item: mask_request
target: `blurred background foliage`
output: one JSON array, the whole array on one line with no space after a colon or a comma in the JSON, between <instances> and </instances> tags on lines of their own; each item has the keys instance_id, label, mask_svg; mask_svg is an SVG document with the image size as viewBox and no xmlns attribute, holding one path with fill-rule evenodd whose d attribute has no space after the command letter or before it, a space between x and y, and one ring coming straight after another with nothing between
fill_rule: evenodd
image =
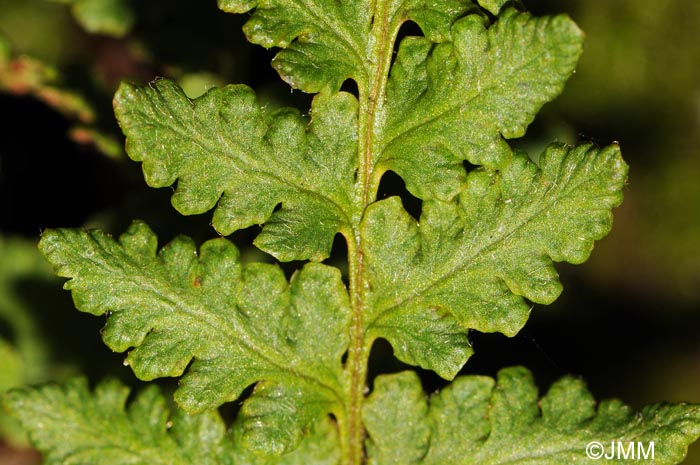
<instances>
[{"instance_id":1,"label":"blurred background foliage","mask_svg":"<svg viewBox=\"0 0 700 465\"><path fill-rule=\"evenodd\" d=\"M87 373L94 382L107 375L119 377L134 385L138 383L120 362L123 355L110 353L100 342L99 330L105 321L73 311L71 300L35 249L39 234L46 227L100 227L118 235L134 217L152 224L163 244L181 232L201 241L217 235L209 225L210 216L181 217L169 205L170 189L146 189L138 166L124 155L122 137L111 112L111 97L121 79L145 83L161 76L176 79L193 98L212 86L233 82L252 85L266 105L292 105L306 111L311 97L289 89L268 66L273 53L246 43L240 28L247 16L226 15L216 8L216 0L3 0L0 4L0 198L0 391L26 383L61 381L77 373ZM694 0L528 0L525 6L537 14L568 13L587 34L584 57L561 98L546 106L525 137L513 143L535 155L552 139L572 143L589 140L604 145L618 140L631 170L624 204L615 211L614 232L600 243L585 266L558 266L566 291L552 307L536 307L526 329L512 340L498 335L472 335L476 353L463 372L493 374L503 366L522 363L533 369L543 391L555 379L569 372L584 378L597 398L618 397L636 407L663 400L700 402L700 104L700 2ZM22 433L0 411L0 464L38 463L39 458L28 449ZM379 343L372 359L383 371L402 369L386 344ZM255 229L235 233L233 239L246 250L248 259L265 259L249 246ZM382 195L404 192L399 178L387 176ZM445 383L424 372L425 386L438 388ZM694 448L685 463L700 464L700 448Z\"/></svg>"}]
</instances>

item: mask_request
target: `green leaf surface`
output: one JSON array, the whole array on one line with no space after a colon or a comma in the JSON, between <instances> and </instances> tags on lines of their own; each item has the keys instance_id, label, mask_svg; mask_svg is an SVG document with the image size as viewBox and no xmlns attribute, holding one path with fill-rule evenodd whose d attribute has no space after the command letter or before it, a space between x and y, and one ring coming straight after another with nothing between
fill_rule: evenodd
<instances>
[{"instance_id":1,"label":"green leaf surface","mask_svg":"<svg viewBox=\"0 0 700 465\"><path fill-rule=\"evenodd\" d=\"M212 224L220 233L226 235L248 226L267 223L255 242L260 248L281 260L310 259L319 261L329 256L334 235L349 225L355 164L357 100L347 93L315 97L311 112L312 121L307 125L296 110L284 109L269 113L259 106L251 89L240 85L211 90L196 100L189 100L175 82L160 80L145 86L122 84L115 98L115 112L127 139L127 153L133 160L142 162L146 182L153 187L169 186L178 181L172 204L183 214L199 214L216 207Z\"/></svg>"},{"instance_id":2,"label":"green leaf surface","mask_svg":"<svg viewBox=\"0 0 700 465\"><path fill-rule=\"evenodd\" d=\"M488 11L492 14L497 15L505 4L509 2L509 0L477 0L480 6Z\"/></svg>"},{"instance_id":3,"label":"green leaf surface","mask_svg":"<svg viewBox=\"0 0 700 465\"><path fill-rule=\"evenodd\" d=\"M383 377L376 378L373 394L366 401L363 410L363 421L370 436L366 447L370 465L380 465L385 464L400 465L421 464L425 451L429 448L431 432L426 420L428 409L422 387L413 372L403 372L391 378L394 383L387 383Z\"/></svg>"},{"instance_id":4,"label":"green leaf surface","mask_svg":"<svg viewBox=\"0 0 700 465\"><path fill-rule=\"evenodd\" d=\"M179 237L157 252L157 238L146 225L137 222L117 241L100 231L46 230L39 247L61 276L71 278L64 286L72 291L76 307L84 312L110 315L102 334L104 342L114 351L121 352L133 348L125 361L142 380L181 375L189 365L188 372L181 380L175 397L180 406L191 412L199 412L236 399L248 385L261 381L243 407L246 444L254 449L280 453L298 444L304 428L324 414L339 411L341 403L341 357L348 344L349 313L347 296L338 270L320 264L308 263L288 283L279 267L267 264L240 265L238 249L226 239L214 239L203 244L199 252L189 238Z\"/></svg>"},{"instance_id":5,"label":"green leaf surface","mask_svg":"<svg viewBox=\"0 0 700 465\"><path fill-rule=\"evenodd\" d=\"M301 444L294 450L281 456L261 455L237 444L243 445L246 428L244 422L236 421L233 426L232 431L234 450L232 465L337 465L340 461L340 453L338 441L337 426L329 418L325 417L309 427Z\"/></svg>"},{"instance_id":6,"label":"green leaf surface","mask_svg":"<svg viewBox=\"0 0 700 465\"><path fill-rule=\"evenodd\" d=\"M171 417L165 399L156 387L152 386L139 393L126 410L125 405L130 390L115 380L102 382L92 394L85 379L79 378L70 381L63 387L49 385L36 389L27 388L10 392L4 396L3 403L28 431L33 442L43 454L46 465L151 464L188 465L194 463L206 465L221 463L219 458L225 438L225 426L215 410L191 416L178 409Z\"/></svg>"},{"instance_id":7,"label":"green leaf surface","mask_svg":"<svg viewBox=\"0 0 700 465\"><path fill-rule=\"evenodd\" d=\"M597 463L632 464L641 462L638 457L593 460L586 456L586 446L595 440L609 449L611 443L642 444L645 451L654 443L654 464L671 465L681 462L687 451L687 446L700 435L700 405L686 404L659 404L648 406L637 414L617 400L604 400L598 406L581 381L571 377L565 377L553 384L546 395L540 399L531 375L526 369L517 367L500 370L495 384L492 378L477 376L460 377L426 402L418 376L411 372L380 376L375 381L375 388L366 405L364 415L372 446L368 450L370 463L378 465L419 463L425 465L499 465L563 465ZM409 422L394 421L389 417L381 418L377 410L388 409L395 403L402 405L403 410L415 413ZM430 431L418 440L416 431ZM391 443L382 438L393 438Z\"/></svg>"},{"instance_id":8,"label":"green leaf surface","mask_svg":"<svg viewBox=\"0 0 700 465\"><path fill-rule=\"evenodd\" d=\"M425 201L419 223L407 214L397 196L382 200L369 207L362 226L366 239L365 256L372 284L373 313L368 315L366 333L371 337L387 337L401 360L430 369L449 379L455 376L470 352L466 338L459 342L455 335L455 318L465 334L469 328L484 332L501 332L510 336L516 334L528 318L532 302L546 304L556 299L562 289L552 261L584 262L588 257L595 241L608 233L612 222L611 209L620 203L627 170L616 145L600 149L589 144L576 147L552 145L541 155L539 167L519 152L500 172L477 168L469 173L466 190L451 202ZM420 320L439 322L440 326L430 341L434 348L433 352L421 353L415 341L414 327L429 326Z\"/></svg>"},{"instance_id":9,"label":"green leaf surface","mask_svg":"<svg viewBox=\"0 0 700 465\"><path fill-rule=\"evenodd\" d=\"M337 435L328 418L312 426L307 437L296 451L279 457L263 457L254 454L242 447L244 432L240 422L233 423L232 432L227 433L225 424L215 410L196 414L188 414L179 409L170 410L164 397L154 385L144 389L125 407L130 390L115 380L101 382L92 393L84 379L73 379L63 387L47 386L35 389L27 388L11 391L3 397L3 405L19 419L44 457L46 465L233 465L332 465L338 462Z\"/></svg>"},{"instance_id":10,"label":"green leaf surface","mask_svg":"<svg viewBox=\"0 0 700 465\"><path fill-rule=\"evenodd\" d=\"M226 12L243 13L256 8L252 16L244 26L244 31L249 41L267 48L276 47L283 48L273 60L273 64L283 79L293 87L308 92L337 91L348 77L360 82L367 82L366 62L371 16L370 3L362 0L352 0L340 2L326 2L322 0L276 0L261 2L250 0L219 0L219 7Z\"/></svg>"},{"instance_id":11,"label":"green leaf surface","mask_svg":"<svg viewBox=\"0 0 700 465\"><path fill-rule=\"evenodd\" d=\"M436 42L448 40L450 24L473 5L470 0L395 0L384 2L374 10L375 4L361 0L352 0L340 2L326 2L322 0L273 0L264 2L251 0L218 0L219 7L226 12L241 13L256 9L244 27L244 31L249 41L267 48L278 47L282 49L276 55L272 63L283 79L294 88L310 93L323 92L337 92L346 79L354 79L362 93L369 86L379 55L389 53L401 25L411 19L420 26L427 37Z\"/></svg>"},{"instance_id":12,"label":"green leaf surface","mask_svg":"<svg viewBox=\"0 0 700 465\"><path fill-rule=\"evenodd\" d=\"M378 133L378 143L374 163L378 163L377 176L387 170L394 170L405 180L407 189L418 198L449 200L465 187L463 161L498 169L509 161L511 150L503 138L521 138L543 104L557 96L574 69L582 49L583 34L567 16L537 18L508 8L491 27L483 14L471 14L456 21L451 28L451 41L436 45L428 38L408 37L402 41L387 85L386 104Z\"/></svg>"},{"instance_id":13,"label":"green leaf surface","mask_svg":"<svg viewBox=\"0 0 700 465\"><path fill-rule=\"evenodd\" d=\"M417 23L426 38L435 43L445 42L451 40L451 34L450 30L452 23L467 12L479 12L476 6L472 0L392 0L389 4L392 29L395 29L408 20ZM395 35L392 39L392 44L395 40Z\"/></svg>"}]
</instances>

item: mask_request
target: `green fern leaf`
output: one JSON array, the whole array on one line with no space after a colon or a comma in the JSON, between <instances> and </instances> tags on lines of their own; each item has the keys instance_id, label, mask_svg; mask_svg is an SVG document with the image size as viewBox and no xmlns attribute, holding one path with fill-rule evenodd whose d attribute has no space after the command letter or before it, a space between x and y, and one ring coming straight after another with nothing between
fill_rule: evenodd
<instances>
[{"instance_id":1,"label":"green fern leaf","mask_svg":"<svg viewBox=\"0 0 700 465\"><path fill-rule=\"evenodd\" d=\"M346 79L353 79L361 90L370 86L376 64L371 57L377 48L386 48L386 44L393 43L401 25L409 19L418 23L429 38L438 42L448 39L450 24L474 5L468 0L430 1L420 0L393 0L387 3L382 20L372 11L370 2L355 0L331 3L320 0L305 1L297 0L276 0L263 2L248 0L218 0L219 7L226 12L243 13L255 8L255 12L244 26L244 31L249 41L267 48L276 47L281 48L273 60L272 65L286 82L294 88L310 93L323 92L330 93L337 92Z\"/></svg>"},{"instance_id":2,"label":"green fern leaf","mask_svg":"<svg viewBox=\"0 0 700 465\"><path fill-rule=\"evenodd\" d=\"M430 369L449 379L455 376L469 354L466 337L458 344L453 330L436 330L428 343L420 340L413 328L426 325L425 320L437 320L453 329L457 321L465 333L470 328L485 332L501 332L512 337L526 323L533 302L547 304L557 298L562 288L552 261L584 262L588 257L595 241L608 233L612 223L611 209L621 202L627 169L616 146L600 149L587 145L576 147L551 145L542 156L540 169L523 154L518 154L499 172L481 169L472 171L467 178L467 189L452 202L425 201L419 223L408 215L396 196L369 206L362 228L367 239L366 257L373 284L373 310L366 320L369 337L387 337L401 360ZM426 351L424 346L433 347L434 351Z\"/></svg>"},{"instance_id":3,"label":"green fern leaf","mask_svg":"<svg viewBox=\"0 0 700 465\"><path fill-rule=\"evenodd\" d=\"M477 376L461 377L426 402L420 382L413 371L381 376L375 381L375 390L365 405L364 418L369 434L369 463L373 465L455 465L467 463L471 465L550 465L599 463L632 464L641 462L637 453L651 454L653 445L653 464L670 465L681 462L686 453L688 445L700 436L700 404L650 405L637 414L617 400L602 401L598 406L581 381L568 376L553 384L546 395L540 399L531 375L526 369L517 367L500 370L496 384L492 378ZM595 461L587 455L587 446L594 441L609 449L611 444L634 445L636 455L618 459L615 448L604 452L612 458ZM410 417L410 422L398 421L385 413L394 410L398 402ZM589 448L589 453L601 451Z\"/></svg>"},{"instance_id":4,"label":"green fern leaf","mask_svg":"<svg viewBox=\"0 0 700 465\"><path fill-rule=\"evenodd\" d=\"M341 358L348 344L348 308L347 295L337 270L320 264L309 263L288 282L278 266L265 264L241 265L238 260L238 249L225 239L215 239L204 244L198 253L190 239L179 237L156 253L156 237L145 224L136 223L117 241L98 231L47 230L39 245L60 276L72 278L64 286L72 291L76 308L97 315L108 313L109 317L102 334L104 342L114 351L121 352L132 349L125 361L140 379L149 380L160 377L179 376L190 366L175 394L176 401L188 412L200 412L236 399L246 387L259 381L254 393L243 407L246 442L250 448L280 453L298 444L305 427L329 412L343 414Z\"/></svg>"},{"instance_id":5,"label":"green fern leaf","mask_svg":"<svg viewBox=\"0 0 700 465\"><path fill-rule=\"evenodd\" d=\"M508 8L491 27L481 14L472 14L458 20L451 26L451 41L437 45L427 38L409 37L402 42L387 85L386 104L376 150L377 176L387 170L394 170L405 180L407 189L418 198L449 200L465 187L463 161L498 169L509 161L511 150L503 138L521 137L541 106L558 95L574 69L582 50L582 33L567 16L537 18Z\"/></svg>"},{"instance_id":6,"label":"green fern leaf","mask_svg":"<svg viewBox=\"0 0 700 465\"><path fill-rule=\"evenodd\" d=\"M163 187L178 183L172 202L177 210L186 215L202 213L216 207L212 225L224 236L251 225L267 223L255 244L280 260L311 259L319 261L329 256L334 235L340 231L347 232L352 217L351 206L355 164L357 103L351 95L342 92L331 97L317 96L312 107L312 121L308 128L296 110L282 109L270 114L259 106L251 89L241 85L212 90L192 102L173 81L160 80L145 86L122 85L115 97L115 112L127 139L127 152L132 159L142 162L146 182L153 187Z\"/></svg>"},{"instance_id":7,"label":"green fern leaf","mask_svg":"<svg viewBox=\"0 0 700 465\"><path fill-rule=\"evenodd\" d=\"M337 437L330 421L326 419L312 426L307 437L295 452L279 457L262 457L253 454L241 446L244 428L236 421L230 433L216 410L190 415L179 409L170 410L164 397L156 386L150 386L142 391L126 406L129 390L118 381L110 380L100 383L92 393L83 378L70 380L64 387L49 386L33 389L27 388L11 391L3 396L3 405L18 418L29 433L33 442L42 453L45 465L243 465L334 465L338 462Z\"/></svg>"}]
</instances>

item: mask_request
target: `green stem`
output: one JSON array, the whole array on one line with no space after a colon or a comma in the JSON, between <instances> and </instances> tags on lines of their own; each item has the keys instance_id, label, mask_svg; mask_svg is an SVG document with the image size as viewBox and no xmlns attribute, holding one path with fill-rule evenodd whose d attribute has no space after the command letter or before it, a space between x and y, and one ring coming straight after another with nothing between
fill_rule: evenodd
<instances>
[{"instance_id":1,"label":"green stem","mask_svg":"<svg viewBox=\"0 0 700 465\"><path fill-rule=\"evenodd\" d=\"M362 320L365 305L363 287L363 258L361 250L355 247L355 241L351 240L348 247L350 284L353 314L351 324L351 338L345 370L349 377L349 403L347 413L347 441L340 440L347 443L347 451L344 455L342 463L349 465L362 465L364 458L364 431L362 423L362 407L366 382L368 359L368 354L365 353Z\"/></svg>"},{"instance_id":2,"label":"green stem","mask_svg":"<svg viewBox=\"0 0 700 465\"><path fill-rule=\"evenodd\" d=\"M358 176L355 188L359 190L356 221L352 234L345 235L348 245L349 283L352 312L350 343L345 369L349 382L349 395L347 409L347 417L339 421L343 465L361 465L364 461L364 445L365 433L362 421L362 405L364 401L370 345L364 338L364 326L363 317L368 311L367 293L368 281L364 259L362 238L359 229L359 223L366 209L376 198L377 182L374 168L376 148L375 131L377 124L377 116L384 104L386 86L392 57L393 39L395 33L392 29L389 16L389 0L376 0L370 39L370 52L366 82L358 84L359 91L358 140Z\"/></svg>"}]
</instances>

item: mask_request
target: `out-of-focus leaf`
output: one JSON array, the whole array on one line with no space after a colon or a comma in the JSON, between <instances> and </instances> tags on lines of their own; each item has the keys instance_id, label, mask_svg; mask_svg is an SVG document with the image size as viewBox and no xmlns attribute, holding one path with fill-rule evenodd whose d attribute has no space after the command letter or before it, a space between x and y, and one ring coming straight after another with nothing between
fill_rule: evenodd
<instances>
[{"instance_id":1,"label":"out-of-focus leaf","mask_svg":"<svg viewBox=\"0 0 700 465\"><path fill-rule=\"evenodd\" d=\"M123 150L120 143L111 135L95 128L96 116L92 103L79 93L65 87L61 84L62 78L58 70L42 61L27 55L18 54L13 51L8 39L0 33L0 91L20 96L31 96L59 112L70 120L75 120L79 123L72 128L69 134L75 141L81 144L91 144L100 152L112 158L122 158Z\"/></svg>"},{"instance_id":2,"label":"out-of-focus leaf","mask_svg":"<svg viewBox=\"0 0 700 465\"><path fill-rule=\"evenodd\" d=\"M32 95L70 118L74 118L84 123L92 123L95 117L92 109L85 99L76 93L58 86L59 74L56 69L32 57L13 53L9 40L0 34L0 91L7 92L17 95Z\"/></svg>"},{"instance_id":3,"label":"out-of-focus leaf","mask_svg":"<svg viewBox=\"0 0 700 465\"><path fill-rule=\"evenodd\" d=\"M31 308L21 294L19 286L25 283L33 281L58 284L49 267L36 248L36 244L19 238L5 237L0 236L0 393L8 389L28 383L44 382L55 377L51 364L51 357L45 336L39 328L40 322L36 320L39 309ZM13 418L7 416L0 409L0 437L13 444L24 445L27 437Z\"/></svg>"},{"instance_id":4,"label":"out-of-focus leaf","mask_svg":"<svg viewBox=\"0 0 700 465\"><path fill-rule=\"evenodd\" d=\"M50 0L52 1L71 5L73 15L78 23L88 32L92 33L109 35L115 37L121 37L128 33L132 27L135 19L134 14L127 0Z\"/></svg>"}]
</instances>

